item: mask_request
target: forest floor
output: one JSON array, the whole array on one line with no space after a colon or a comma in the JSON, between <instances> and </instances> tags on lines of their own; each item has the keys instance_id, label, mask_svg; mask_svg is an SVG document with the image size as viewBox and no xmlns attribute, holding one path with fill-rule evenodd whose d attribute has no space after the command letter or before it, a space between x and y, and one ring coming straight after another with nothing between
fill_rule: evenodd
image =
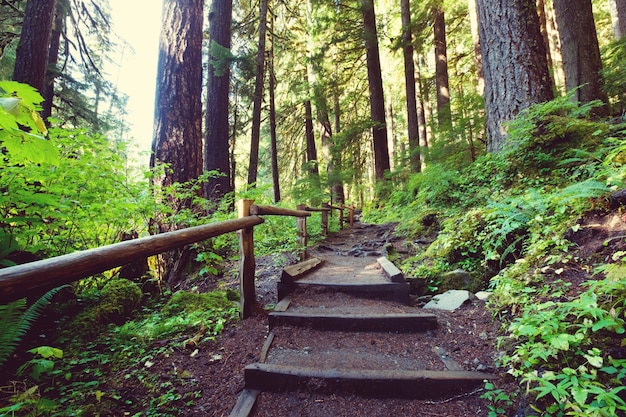
<instances>
[{"instance_id":1,"label":"forest floor","mask_svg":"<svg viewBox=\"0 0 626 417\"><path fill-rule=\"evenodd\" d=\"M202 353L192 358L188 352L180 351L161 365L161 372L166 374L171 367L188 370L198 381L202 395L183 414L188 415L228 416L244 386L243 370L245 365L258 361L260 350L269 331L266 310L260 308L254 317L230 325L212 345L202 347ZM402 399L385 400L304 393L295 394L278 394L262 393L257 401L255 416L294 416L292 409L300 410L298 416L379 416L402 415L439 416L486 416L488 402L481 398L482 389L470 394L433 401L406 400ZM440 327L429 335L435 344L445 347L455 361L467 369L491 372L500 376L496 385L507 391L519 391L516 383L509 378L504 369L497 367L497 359L501 354L496 347L497 336L502 334L503 325L482 301L476 301L452 312L437 312ZM614 238L626 235L626 217L618 213L592 213L580 221L580 228L566 237L575 244L569 262L551 266L547 273L547 280L563 280L572 283L568 296L574 298L581 290L579 284L591 278L593 265L608 261L614 252L626 249L626 240ZM346 229L334 234L311 250L313 256L323 257L329 250L345 254L345 263L362 262L358 257L369 256L374 263L384 242L393 241L395 247L400 249L408 242L393 236L393 225L371 225L357 224L354 229ZM257 259L257 292L260 304L268 308L277 302L276 286L283 265L277 265L275 257ZM514 404L506 415L513 415L519 404ZM424 351L424 360L428 360L429 351Z\"/></svg>"},{"instance_id":2,"label":"forest floor","mask_svg":"<svg viewBox=\"0 0 626 417\"><path fill-rule=\"evenodd\" d=\"M244 367L259 360L261 349L269 333L268 312L277 302L277 285L283 266L297 262L291 255L257 257L257 293L259 306L252 318L227 324L223 332L213 341L203 343L190 349L180 346L152 356L150 367L141 371L155 384L164 388L161 397L147 400L149 394L142 385L126 377L129 370L121 369L114 375L103 376L99 392L116 392L119 397L109 412L96 415L149 415L228 416L244 387ZM468 394L435 400L377 399L305 392L290 394L261 393L254 416L316 416L369 416L409 415L430 416L487 416L489 403L480 397L485 391L479 389ZM503 369L497 367L497 360L502 354L496 347L497 337L502 334L504 326L498 318L510 316L510 312L493 312L483 301L474 301L452 312L437 312L439 327L425 336L435 345L444 347L451 357L465 369L492 373L497 376L496 385L508 392L518 392L519 388ZM544 267L545 283L566 281L572 283L565 297L571 299L581 292L580 284L592 278L593 266L610 261L612 253L626 250L626 216L620 212L592 213L581 220L576 231L570 231L566 237L574 244L567 262ZM391 242L400 254L413 244L394 235L394 225L372 225L356 223L354 228L335 233L311 249L311 255L321 258L330 253L339 254L346 267L363 263L365 257L375 264L385 243ZM229 282L215 279L192 283L197 291L208 291L226 286L238 289L239 284L233 274ZM423 363L432 360L431 350L412 347L412 356ZM138 414L133 405L150 403L150 412ZM408 350L412 342L410 334L400 338ZM513 404L505 415L514 415L519 404ZM157 343L144 349L157 351L161 346ZM375 343L386 343L382 334ZM324 337L335 338L331 332Z\"/></svg>"}]
</instances>

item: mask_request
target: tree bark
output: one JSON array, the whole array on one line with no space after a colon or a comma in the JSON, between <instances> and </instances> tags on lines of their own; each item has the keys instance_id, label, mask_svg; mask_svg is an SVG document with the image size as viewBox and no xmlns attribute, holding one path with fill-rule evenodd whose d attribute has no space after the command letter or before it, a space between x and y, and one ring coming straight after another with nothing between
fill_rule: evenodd
<instances>
[{"instance_id":1,"label":"tree bark","mask_svg":"<svg viewBox=\"0 0 626 417\"><path fill-rule=\"evenodd\" d=\"M367 66L371 116L373 124L372 130L373 140L374 159L375 177L377 181L384 181L386 172L390 170L385 114L385 105L378 43L376 25L376 20L373 0L361 0L361 7L363 18L364 36Z\"/></svg>"},{"instance_id":2,"label":"tree bark","mask_svg":"<svg viewBox=\"0 0 626 417\"><path fill-rule=\"evenodd\" d=\"M440 7L434 8L434 39L436 92L437 90L437 120L440 128L445 127L450 128L452 123L451 115L450 100L449 81L447 55L447 50L446 31L444 10Z\"/></svg>"},{"instance_id":3,"label":"tree bark","mask_svg":"<svg viewBox=\"0 0 626 417\"><path fill-rule=\"evenodd\" d=\"M163 190L175 183L184 183L198 178L202 172L202 132L201 128L202 114L202 50L203 0L165 0L163 7L163 25L161 31L157 73L154 134L150 164L152 168L165 164L167 167L162 174L152 176L152 183L157 199L161 198ZM160 278L170 285L180 279L180 270L186 266L184 260L188 259L189 249L185 248L161 255L159 263ZM169 205L174 213L193 206L192 199L188 198L183 200L174 195L166 195L165 203ZM165 221L164 216L157 214L153 224L153 234L175 230L179 227L173 222Z\"/></svg>"},{"instance_id":4,"label":"tree bark","mask_svg":"<svg viewBox=\"0 0 626 417\"><path fill-rule=\"evenodd\" d=\"M599 100L604 103L608 103L607 95L602 91L602 81L600 73L602 65L592 8L591 0L552 0L560 37L565 77L566 90L570 91L580 86L576 91L573 98L580 103L587 103L594 100ZM608 114L608 109L606 105L595 109L595 114L604 115Z\"/></svg>"},{"instance_id":5,"label":"tree bark","mask_svg":"<svg viewBox=\"0 0 626 417\"><path fill-rule=\"evenodd\" d=\"M204 171L217 171L222 175L210 177L205 185L205 196L218 203L224 195L234 192L230 159L229 98L230 76L230 60L222 56L209 56L207 87L207 97L205 122L204 161ZM209 39L212 45L218 45L225 50L230 50L231 44L232 0L213 0L209 14Z\"/></svg>"},{"instance_id":6,"label":"tree bark","mask_svg":"<svg viewBox=\"0 0 626 417\"><path fill-rule=\"evenodd\" d=\"M405 83L407 114L407 122L409 149L409 155L410 167L413 172L420 172L421 168L419 141L419 128L417 108L416 89L414 58L414 51L412 43L410 0L401 0L402 40L405 76Z\"/></svg>"},{"instance_id":7,"label":"tree bark","mask_svg":"<svg viewBox=\"0 0 626 417\"><path fill-rule=\"evenodd\" d=\"M546 52L540 30L535 0L512 0L504 2L499 0L477 0L477 10L479 18L479 30L485 80L485 92L487 152L498 152L504 148L507 136L506 123L511 120L522 110L533 104L550 100L553 96L546 58Z\"/></svg>"},{"instance_id":8,"label":"tree bark","mask_svg":"<svg viewBox=\"0 0 626 417\"><path fill-rule=\"evenodd\" d=\"M13 80L30 85L42 93L44 92L47 67L53 20L55 8L55 0L28 0L26 3L20 38L16 51L16 56L13 76Z\"/></svg>"},{"instance_id":9,"label":"tree bark","mask_svg":"<svg viewBox=\"0 0 626 417\"><path fill-rule=\"evenodd\" d=\"M261 0L260 5L260 12L259 35L258 48L256 62L256 74L255 87L253 101L253 108L249 165L248 174L248 186L255 186L257 179L260 135L261 115L261 111L263 95L264 79L265 52L267 25L267 20L268 0Z\"/></svg>"},{"instance_id":10,"label":"tree bark","mask_svg":"<svg viewBox=\"0 0 626 417\"><path fill-rule=\"evenodd\" d=\"M203 0L165 0L163 8L163 26L161 31L157 75L155 114L155 126L150 166L154 167L160 164L169 164L169 169L162 178L154 178L155 186L166 187L176 182L181 183L196 179L202 172L202 133L201 129L202 109L201 100L202 78L202 19Z\"/></svg>"}]
</instances>

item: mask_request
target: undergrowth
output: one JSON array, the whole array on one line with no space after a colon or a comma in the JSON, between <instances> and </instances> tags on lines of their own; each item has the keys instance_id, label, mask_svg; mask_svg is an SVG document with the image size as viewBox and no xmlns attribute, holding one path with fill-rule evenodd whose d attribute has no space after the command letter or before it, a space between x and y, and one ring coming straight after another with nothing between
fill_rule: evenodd
<instances>
[{"instance_id":1,"label":"undergrowth","mask_svg":"<svg viewBox=\"0 0 626 417\"><path fill-rule=\"evenodd\" d=\"M572 257L573 244L566 236L579 230L579 220L590 211L603 213L609 210L608 195L626 187L626 124L594 120L590 116L596 102L579 106L565 97L530 108L509 125L508 147L502 153L484 155L463 169L442 164L430 165L421 173L415 174L403 185L395 189L384 207L365 211L365 221L398 221L397 230L416 242L413 252L400 266L411 281L424 281L412 287L426 293L436 291L444 273L460 268L478 277L486 278L493 295L489 304L494 316L504 324L498 347L504 354L498 364L519 383L519 390L508 391L491 382L486 384L484 398L490 402L489 417L512 415L517 407L542 416L610 416L626 414L626 359L623 354L625 340L626 253L616 252L613 257L594 264ZM579 263L589 275L580 288L573 290L570 282L557 279L565 267ZM544 271L555 271L548 280ZM434 217L436 228L431 230Z\"/></svg>"}]
</instances>

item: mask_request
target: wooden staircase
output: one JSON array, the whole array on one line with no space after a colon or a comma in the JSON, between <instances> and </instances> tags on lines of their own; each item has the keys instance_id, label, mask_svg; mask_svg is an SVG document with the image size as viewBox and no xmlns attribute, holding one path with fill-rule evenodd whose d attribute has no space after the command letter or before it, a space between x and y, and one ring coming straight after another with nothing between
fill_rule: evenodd
<instances>
[{"instance_id":1,"label":"wooden staircase","mask_svg":"<svg viewBox=\"0 0 626 417\"><path fill-rule=\"evenodd\" d=\"M395 266L383 257L374 262L370 257L351 270L344 265L340 256L332 256L324 262L316 259L285 268L279 284L279 302L269 316L270 333L262 350L259 362L244 367L245 389L230 416L239 417L251 415L257 395L261 392L285 392L342 395L355 395L372 398L434 399L456 395L476 389L493 376L487 373L465 370L438 347L430 334L438 325L437 316L409 305L409 286Z\"/></svg>"}]
</instances>

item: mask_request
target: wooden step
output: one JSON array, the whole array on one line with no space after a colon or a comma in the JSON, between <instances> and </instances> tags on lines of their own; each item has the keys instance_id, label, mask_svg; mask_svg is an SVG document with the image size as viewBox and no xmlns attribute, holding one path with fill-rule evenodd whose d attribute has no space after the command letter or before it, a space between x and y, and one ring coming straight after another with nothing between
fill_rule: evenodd
<instances>
[{"instance_id":1,"label":"wooden step","mask_svg":"<svg viewBox=\"0 0 626 417\"><path fill-rule=\"evenodd\" d=\"M301 390L324 393L349 394L380 398L395 398L430 399L446 397L470 391L482 385L484 380L493 379L493 375L487 373L463 371L397 370L364 370L342 369L323 369L308 367L289 366L276 364L254 363L245 367L244 371L246 388L275 392L280 392Z\"/></svg>"},{"instance_id":2,"label":"wooden step","mask_svg":"<svg viewBox=\"0 0 626 417\"><path fill-rule=\"evenodd\" d=\"M269 313L269 321L270 329L282 325L299 326L323 330L358 331L379 331L402 332L422 332L437 328L437 319L435 315L428 313L402 313L350 314L315 312L301 313L289 310L284 312L276 311Z\"/></svg>"},{"instance_id":3,"label":"wooden step","mask_svg":"<svg viewBox=\"0 0 626 417\"><path fill-rule=\"evenodd\" d=\"M406 282L366 283L324 283L323 281L317 282L312 281L308 282L295 282L281 281L277 283L278 295L279 300L295 292L306 291L310 289L317 291L339 292L353 295L359 297L386 300L392 300L404 304L409 304L410 300L409 294L410 288L410 284Z\"/></svg>"}]
</instances>

